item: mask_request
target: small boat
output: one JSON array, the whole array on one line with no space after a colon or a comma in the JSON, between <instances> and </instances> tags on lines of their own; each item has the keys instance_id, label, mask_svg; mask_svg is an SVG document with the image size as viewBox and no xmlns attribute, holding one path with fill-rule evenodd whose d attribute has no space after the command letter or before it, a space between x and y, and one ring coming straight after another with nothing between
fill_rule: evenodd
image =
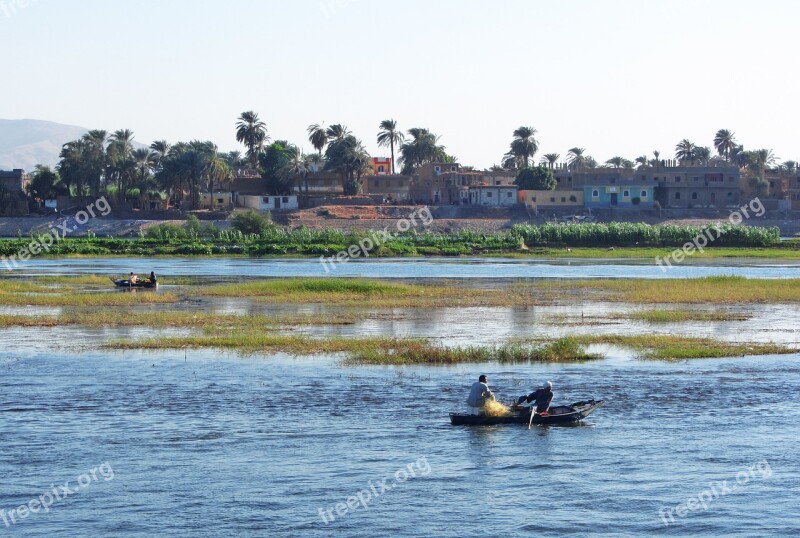
<instances>
[{"instance_id":1,"label":"small boat","mask_svg":"<svg viewBox=\"0 0 800 538\"><path fill-rule=\"evenodd\" d=\"M534 414L533 423L546 425L551 424L566 424L578 422L584 419L605 403L603 400L587 400L566 405L550 407L548 414ZM529 424L530 420L532 407L522 407L516 409L512 408L512 414L505 416L474 415L463 413L449 413L451 424L456 425L474 425L478 426L504 424Z\"/></svg>"},{"instance_id":2,"label":"small boat","mask_svg":"<svg viewBox=\"0 0 800 538\"><path fill-rule=\"evenodd\" d=\"M122 288L136 289L139 288L147 288L151 289L159 287L158 286L157 282L154 283L148 280L139 281L132 285L128 280L116 280L112 279L112 282L114 282L115 286Z\"/></svg>"}]
</instances>

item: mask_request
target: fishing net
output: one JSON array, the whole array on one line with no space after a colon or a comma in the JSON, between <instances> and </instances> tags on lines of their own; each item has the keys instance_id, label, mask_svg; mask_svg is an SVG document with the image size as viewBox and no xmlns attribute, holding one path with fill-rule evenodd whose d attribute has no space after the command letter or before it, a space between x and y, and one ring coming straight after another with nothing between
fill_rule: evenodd
<instances>
[{"instance_id":1,"label":"fishing net","mask_svg":"<svg viewBox=\"0 0 800 538\"><path fill-rule=\"evenodd\" d=\"M500 417L509 416L512 414L509 407L497 401L493 400L488 400L485 404L483 408L484 411L487 416L496 417Z\"/></svg>"}]
</instances>

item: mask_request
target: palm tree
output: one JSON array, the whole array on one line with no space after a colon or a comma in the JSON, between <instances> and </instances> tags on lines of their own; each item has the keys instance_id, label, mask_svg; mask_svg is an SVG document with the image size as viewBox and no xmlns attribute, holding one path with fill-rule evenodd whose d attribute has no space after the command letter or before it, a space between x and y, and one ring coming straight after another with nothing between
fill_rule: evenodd
<instances>
[{"instance_id":1,"label":"palm tree","mask_svg":"<svg viewBox=\"0 0 800 538\"><path fill-rule=\"evenodd\" d=\"M383 120L379 126L380 130L377 137L377 142L380 147L390 147L391 155L391 173L395 175L395 145L401 145L404 140L404 134L400 131L397 130L397 125L395 119L390 119L388 120Z\"/></svg>"},{"instance_id":2,"label":"palm tree","mask_svg":"<svg viewBox=\"0 0 800 538\"><path fill-rule=\"evenodd\" d=\"M642 169L647 167L649 163L649 161L646 155L641 155L643 156L640 156L635 159L635 163L639 164Z\"/></svg>"},{"instance_id":3,"label":"palm tree","mask_svg":"<svg viewBox=\"0 0 800 538\"><path fill-rule=\"evenodd\" d=\"M727 129L719 129L716 134L713 142L718 154L728 160L730 161L731 153L737 145L734 136L736 134Z\"/></svg>"},{"instance_id":4,"label":"palm tree","mask_svg":"<svg viewBox=\"0 0 800 538\"><path fill-rule=\"evenodd\" d=\"M236 140L247 147L246 154L252 167L256 169L258 162L258 157L263 149L264 145L269 139L265 123L259 119L258 113L252 111L246 111L241 114L236 125Z\"/></svg>"},{"instance_id":5,"label":"palm tree","mask_svg":"<svg viewBox=\"0 0 800 538\"><path fill-rule=\"evenodd\" d=\"M696 147L696 159L704 165L708 165L709 160L711 159L711 149L708 147Z\"/></svg>"},{"instance_id":6,"label":"palm tree","mask_svg":"<svg viewBox=\"0 0 800 538\"><path fill-rule=\"evenodd\" d=\"M514 138L510 145L510 150L506 155L506 161L509 162L512 158L518 168L528 168L530 159L533 158L538 149L538 142L535 138L536 130L532 127L522 126L513 131Z\"/></svg>"},{"instance_id":7,"label":"palm tree","mask_svg":"<svg viewBox=\"0 0 800 538\"><path fill-rule=\"evenodd\" d=\"M571 169L577 169L582 167L585 163L585 148L573 147L568 152L567 156L567 160L568 164Z\"/></svg>"},{"instance_id":8,"label":"palm tree","mask_svg":"<svg viewBox=\"0 0 800 538\"><path fill-rule=\"evenodd\" d=\"M359 194L361 187L360 179L362 175L369 172L372 168L372 160L362 142L352 135L348 134L340 140L334 140L327 148L325 170L340 173L344 194L349 195Z\"/></svg>"},{"instance_id":9,"label":"palm tree","mask_svg":"<svg viewBox=\"0 0 800 538\"><path fill-rule=\"evenodd\" d=\"M347 127L341 124L334 124L327 129L326 133L329 140L340 141L345 140L343 139L352 134Z\"/></svg>"},{"instance_id":10,"label":"palm tree","mask_svg":"<svg viewBox=\"0 0 800 538\"><path fill-rule=\"evenodd\" d=\"M400 148L400 155L401 173L405 175L413 175L418 168L425 163L436 162L443 162L451 157L447 155L445 147L439 144L439 137L428 130L423 128L413 128L408 130L410 140L406 140Z\"/></svg>"},{"instance_id":11,"label":"palm tree","mask_svg":"<svg viewBox=\"0 0 800 538\"><path fill-rule=\"evenodd\" d=\"M798 164L796 161L788 160L783 162L781 166L781 170L787 173L791 174L795 173L798 169Z\"/></svg>"},{"instance_id":12,"label":"palm tree","mask_svg":"<svg viewBox=\"0 0 800 538\"><path fill-rule=\"evenodd\" d=\"M294 146L291 146L288 160L284 166L283 173L290 178L299 177L305 185L306 194L308 191L308 184L306 179L310 171L310 161L306 155L300 150Z\"/></svg>"},{"instance_id":13,"label":"palm tree","mask_svg":"<svg viewBox=\"0 0 800 538\"><path fill-rule=\"evenodd\" d=\"M683 139L677 144L675 149L676 153L676 159L683 162L694 163L697 159L697 145L687 139Z\"/></svg>"},{"instance_id":14,"label":"palm tree","mask_svg":"<svg viewBox=\"0 0 800 538\"><path fill-rule=\"evenodd\" d=\"M661 152L658 150L654 150L653 153L655 162L656 170L658 171L660 167L661 162L660 158Z\"/></svg>"},{"instance_id":15,"label":"palm tree","mask_svg":"<svg viewBox=\"0 0 800 538\"><path fill-rule=\"evenodd\" d=\"M156 167L160 166L161 161L167 156L169 152L171 147L169 143L165 140L154 141L154 142L150 144L150 148L155 154Z\"/></svg>"},{"instance_id":16,"label":"palm tree","mask_svg":"<svg viewBox=\"0 0 800 538\"><path fill-rule=\"evenodd\" d=\"M754 152L756 157L756 161L760 164L765 167L769 167L775 165L778 159L774 154L772 149L759 149Z\"/></svg>"},{"instance_id":17,"label":"palm tree","mask_svg":"<svg viewBox=\"0 0 800 538\"><path fill-rule=\"evenodd\" d=\"M616 156L606 161L605 165L606 164L615 168L622 168L624 164L625 159L624 158L619 156Z\"/></svg>"},{"instance_id":18,"label":"palm tree","mask_svg":"<svg viewBox=\"0 0 800 538\"><path fill-rule=\"evenodd\" d=\"M307 132L309 136L309 140L320 156L321 156L324 149L328 142L328 137L327 130L323 125L318 124L308 125Z\"/></svg>"},{"instance_id":19,"label":"palm tree","mask_svg":"<svg viewBox=\"0 0 800 538\"><path fill-rule=\"evenodd\" d=\"M543 156L541 160L541 164L547 164L550 169L554 168L556 163L560 157L560 154L556 153L548 153Z\"/></svg>"}]
</instances>

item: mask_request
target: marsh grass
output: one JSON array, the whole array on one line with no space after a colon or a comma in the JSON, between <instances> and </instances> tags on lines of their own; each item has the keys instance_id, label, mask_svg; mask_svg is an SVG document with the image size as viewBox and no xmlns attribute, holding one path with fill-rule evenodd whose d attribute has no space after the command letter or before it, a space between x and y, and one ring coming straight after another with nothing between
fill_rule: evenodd
<instances>
[{"instance_id":1,"label":"marsh grass","mask_svg":"<svg viewBox=\"0 0 800 538\"><path fill-rule=\"evenodd\" d=\"M149 312L106 309L68 311L57 315L38 315L34 316L18 315L0 315L0 327L51 327L76 325L94 328L99 327L115 327L136 326L158 328L193 328L209 330L222 329L253 330L276 330L281 328L311 325L350 325L365 317L353 312L339 313L335 316L319 314L267 315L233 314L221 314L198 311L186 311L162 310Z\"/></svg>"},{"instance_id":2,"label":"marsh grass","mask_svg":"<svg viewBox=\"0 0 800 538\"><path fill-rule=\"evenodd\" d=\"M531 288L516 289L506 288L491 290L467 288L457 285L437 283L424 285L400 283L375 279L353 278L291 278L287 279L272 279L216 285L198 290L199 295L218 297L248 297L258 301L289 304L324 303L352 306L428 308L433 307L468 306L517 306L536 305L552 299L555 295Z\"/></svg>"},{"instance_id":3,"label":"marsh grass","mask_svg":"<svg viewBox=\"0 0 800 538\"><path fill-rule=\"evenodd\" d=\"M632 349L639 352L639 358L663 360L704 358L716 358L757 355L768 355L797 353L797 350L784 345L769 343L744 343L724 342L713 338L672 335L580 335L575 337L576 341L584 345L597 344L608 344Z\"/></svg>"},{"instance_id":4,"label":"marsh grass","mask_svg":"<svg viewBox=\"0 0 800 538\"><path fill-rule=\"evenodd\" d=\"M721 322L744 321L751 319L752 315L739 312L721 311L706 311L687 309L666 310L654 309L652 310L639 310L623 314L612 314L609 318L616 319L626 319L651 323L664 323L693 322L697 321L704 322Z\"/></svg>"},{"instance_id":5,"label":"marsh grass","mask_svg":"<svg viewBox=\"0 0 800 538\"><path fill-rule=\"evenodd\" d=\"M547 290L564 290L575 294L585 290L594 299L643 304L666 303L701 304L739 304L800 302L800 279L753 279L736 276L716 276L691 279L603 279L564 281L555 280L534 284L534 286Z\"/></svg>"},{"instance_id":6,"label":"marsh grass","mask_svg":"<svg viewBox=\"0 0 800 538\"><path fill-rule=\"evenodd\" d=\"M172 293L143 293L119 292L97 293L75 292L62 292L58 293L14 293L0 294L0 306L53 306L76 307L119 306L130 306L142 304L165 304L178 302L178 297Z\"/></svg>"},{"instance_id":7,"label":"marsh grass","mask_svg":"<svg viewBox=\"0 0 800 538\"><path fill-rule=\"evenodd\" d=\"M596 354L589 354L576 339L568 338L545 344L511 344L487 347L474 346L464 347L448 347L420 339L376 338L313 338L297 335L274 334L254 331L233 334L229 332L216 332L212 330L200 335L165 337L140 340L119 340L103 345L111 349L163 349L206 348L229 349L247 353L270 352L284 352L296 355L311 355L325 353L345 353L344 364L400 365L405 364L450 364L491 362L512 363L535 362L570 362L594 360L602 357Z\"/></svg>"}]
</instances>

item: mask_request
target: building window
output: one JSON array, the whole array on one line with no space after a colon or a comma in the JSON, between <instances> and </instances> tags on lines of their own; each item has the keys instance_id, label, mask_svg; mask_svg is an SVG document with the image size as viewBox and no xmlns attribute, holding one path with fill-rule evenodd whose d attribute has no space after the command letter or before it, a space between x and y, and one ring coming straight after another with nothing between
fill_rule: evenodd
<instances>
[{"instance_id":1,"label":"building window","mask_svg":"<svg viewBox=\"0 0 800 538\"><path fill-rule=\"evenodd\" d=\"M383 165L380 165L378 168L378 173L385 173L385 169Z\"/></svg>"},{"instance_id":2,"label":"building window","mask_svg":"<svg viewBox=\"0 0 800 538\"><path fill-rule=\"evenodd\" d=\"M646 181L647 177L646 175L642 175L642 181Z\"/></svg>"},{"instance_id":3,"label":"building window","mask_svg":"<svg viewBox=\"0 0 800 538\"><path fill-rule=\"evenodd\" d=\"M695 176L694 179L695 182L699 181L699 177Z\"/></svg>"},{"instance_id":4,"label":"building window","mask_svg":"<svg viewBox=\"0 0 800 538\"><path fill-rule=\"evenodd\" d=\"M551 203L555 203L555 197L551 197L550 200Z\"/></svg>"},{"instance_id":5,"label":"building window","mask_svg":"<svg viewBox=\"0 0 800 538\"><path fill-rule=\"evenodd\" d=\"M640 197L643 199L647 198L647 192L646 190L642 190L640 194Z\"/></svg>"},{"instance_id":6,"label":"building window","mask_svg":"<svg viewBox=\"0 0 800 538\"><path fill-rule=\"evenodd\" d=\"M532 196L532 201L535 202L537 201L537 197L535 195L533 198Z\"/></svg>"},{"instance_id":7,"label":"building window","mask_svg":"<svg viewBox=\"0 0 800 538\"><path fill-rule=\"evenodd\" d=\"M454 172L457 171L457 167L455 166L451 166L450 170Z\"/></svg>"},{"instance_id":8,"label":"building window","mask_svg":"<svg viewBox=\"0 0 800 538\"><path fill-rule=\"evenodd\" d=\"M386 188L391 187L391 180L386 180Z\"/></svg>"},{"instance_id":9,"label":"building window","mask_svg":"<svg viewBox=\"0 0 800 538\"><path fill-rule=\"evenodd\" d=\"M263 203L268 204L270 203L270 198L268 197L263 197Z\"/></svg>"},{"instance_id":10,"label":"building window","mask_svg":"<svg viewBox=\"0 0 800 538\"><path fill-rule=\"evenodd\" d=\"M727 195L729 198L733 197L733 192L728 192Z\"/></svg>"},{"instance_id":11,"label":"building window","mask_svg":"<svg viewBox=\"0 0 800 538\"><path fill-rule=\"evenodd\" d=\"M678 200L681 198L680 193L681 192L676 192L675 195L675 199Z\"/></svg>"},{"instance_id":12,"label":"building window","mask_svg":"<svg viewBox=\"0 0 800 538\"><path fill-rule=\"evenodd\" d=\"M675 176L675 182L680 182L681 180L681 176Z\"/></svg>"},{"instance_id":13,"label":"building window","mask_svg":"<svg viewBox=\"0 0 800 538\"><path fill-rule=\"evenodd\" d=\"M510 192L507 192L507 198L512 198L513 195L512 192L508 191Z\"/></svg>"},{"instance_id":14,"label":"building window","mask_svg":"<svg viewBox=\"0 0 800 538\"><path fill-rule=\"evenodd\" d=\"M623 197L626 198L630 197L630 192L628 190L624 190L623 193Z\"/></svg>"},{"instance_id":15,"label":"building window","mask_svg":"<svg viewBox=\"0 0 800 538\"><path fill-rule=\"evenodd\" d=\"M282 201L283 203L287 203L289 202L288 197L282 197Z\"/></svg>"},{"instance_id":16,"label":"building window","mask_svg":"<svg viewBox=\"0 0 800 538\"><path fill-rule=\"evenodd\" d=\"M434 169L435 174L437 175L441 174L441 167L439 166L435 166Z\"/></svg>"},{"instance_id":17,"label":"building window","mask_svg":"<svg viewBox=\"0 0 800 538\"><path fill-rule=\"evenodd\" d=\"M561 202L564 203L566 202L566 197L561 197Z\"/></svg>"},{"instance_id":18,"label":"building window","mask_svg":"<svg viewBox=\"0 0 800 538\"><path fill-rule=\"evenodd\" d=\"M377 180L374 180L374 185L375 187L379 187L379 180L375 179Z\"/></svg>"},{"instance_id":19,"label":"building window","mask_svg":"<svg viewBox=\"0 0 800 538\"><path fill-rule=\"evenodd\" d=\"M698 194L697 192L693 192L692 195L692 199L694 200L698 199Z\"/></svg>"},{"instance_id":20,"label":"building window","mask_svg":"<svg viewBox=\"0 0 800 538\"><path fill-rule=\"evenodd\" d=\"M610 183L615 184L616 182L616 178L612 178L614 177L610 178Z\"/></svg>"},{"instance_id":21,"label":"building window","mask_svg":"<svg viewBox=\"0 0 800 538\"><path fill-rule=\"evenodd\" d=\"M487 192L486 194L487 198L491 198L493 193L491 192Z\"/></svg>"},{"instance_id":22,"label":"building window","mask_svg":"<svg viewBox=\"0 0 800 538\"><path fill-rule=\"evenodd\" d=\"M595 198L599 198L599 191L597 190L593 190L592 193L592 197Z\"/></svg>"},{"instance_id":23,"label":"building window","mask_svg":"<svg viewBox=\"0 0 800 538\"><path fill-rule=\"evenodd\" d=\"M500 186L501 185L501 181L500 180L496 180L495 183L496 186Z\"/></svg>"}]
</instances>

